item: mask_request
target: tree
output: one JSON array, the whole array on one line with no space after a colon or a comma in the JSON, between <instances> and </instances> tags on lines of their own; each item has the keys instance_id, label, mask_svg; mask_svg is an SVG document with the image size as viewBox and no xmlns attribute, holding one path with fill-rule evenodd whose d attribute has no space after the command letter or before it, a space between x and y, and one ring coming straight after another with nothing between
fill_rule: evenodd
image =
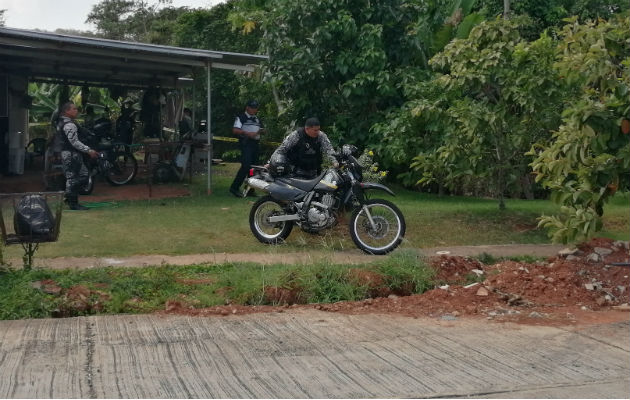
<instances>
[{"instance_id":1,"label":"tree","mask_svg":"<svg viewBox=\"0 0 630 400\"><path fill-rule=\"evenodd\" d=\"M103 0L93 6L91 11L88 15L86 22L95 24L97 33L103 37L116 40L124 40L158 44L171 44L175 22L178 16L188 11L187 7L171 7L172 0L161 0L150 6L147 1L137 0Z\"/></svg>"},{"instance_id":2,"label":"tree","mask_svg":"<svg viewBox=\"0 0 630 400\"><path fill-rule=\"evenodd\" d=\"M537 175L536 179L553 191L552 200L561 206L561 214L556 216L542 216L540 225L546 227L555 242L570 242L589 238L602 227L603 204L620 188L628 189L630 185L630 143L628 133L630 109L630 42L627 37L630 17L614 17L608 22L603 20L581 24L575 19L563 28L557 65L560 74L574 89L569 102L562 115L562 126L554 133L550 142L534 146L531 153L537 156L532 165Z\"/></svg>"},{"instance_id":3,"label":"tree","mask_svg":"<svg viewBox=\"0 0 630 400\"><path fill-rule=\"evenodd\" d=\"M562 92L552 67L555 55L553 40L546 35L531 43L523 39L519 29L528 25L521 17L509 20L499 19L482 23L473 29L468 39L455 40L431 60L431 65L444 73L435 77L421 93L429 96L413 101L407 108L412 117L423 119L442 135L430 138L438 146L427 148L414 158L412 169L421 174L419 184L437 182L453 189L467 178L485 182L485 187L499 199L499 208L505 208L504 196L510 188L519 185L531 193L527 178L531 171L528 166L530 160L524 154L536 140L548 137L548 130L559 125L558 112Z\"/></svg>"},{"instance_id":4,"label":"tree","mask_svg":"<svg viewBox=\"0 0 630 400\"><path fill-rule=\"evenodd\" d=\"M68 35L76 36L89 37L97 37L99 36L95 33L91 31L86 31L74 29L70 29L58 28L56 29L55 29L54 33Z\"/></svg>"},{"instance_id":5,"label":"tree","mask_svg":"<svg viewBox=\"0 0 630 400\"><path fill-rule=\"evenodd\" d=\"M256 53L260 45L261 36L260 32L253 32L249 35L245 35L234 29L228 17L235 9L235 1L228 1L225 3L219 4L207 10L195 10L182 14L177 20L174 38L175 45L184 47L244 53ZM229 134L234 120L234 116L243 111L247 96L252 96L258 99L262 106L260 112L271 133L277 132L272 121L267 117L274 114L274 109L269 107L269 103L273 102L267 91L253 91L250 89L258 87L259 76L253 79L246 77L241 73L225 70L213 70L211 78L212 82L212 118L211 125L214 131L223 134ZM197 87L205 88L206 81L205 74L196 81ZM202 105L196 105L198 111L205 113L205 100ZM248 91L243 88L244 93L240 94L243 86L249 87ZM205 90L200 97L205 98Z\"/></svg>"},{"instance_id":6,"label":"tree","mask_svg":"<svg viewBox=\"0 0 630 400\"><path fill-rule=\"evenodd\" d=\"M629 3L624 0L525 0L512 1L506 0L502 2L497 0L478 0L474 9L491 17L506 14L506 5L510 15L527 15L533 20L533 26L530 34L536 37L544 30L548 28L561 29L564 24L563 19L572 16L577 16L583 21L590 19L595 20L599 18L608 19L614 15L629 9Z\"/></svg>"},{"instance_id":7,"label":"tree","mask_svg":"<svg viewBox=\"0 0 630 400\"><path fill-rule=\"evenodd\" d=\"M4 14L6 11L6 9L2 9L1 11L0 9L0 27L4 26L5 24L5 18Z\"/></svg>"},{"instance_id":8,"label":"tree","mask_svg":"<svg viewBox=\"0 0 630 400\"><path fill-rule=\"evenodd\" d=\"M370 128L377 122L381 122L390 108L400 106L404 102L402 85L426 69L429 56L442 47L455 35L464 33L466 29L459 29L460 24L470 28L476 20L467 18L472 0L437 0L429 2L406 0L378 1L361 0L279 1L248 0L242 3L259 7L252 11L241 7L231 15L231 20L244 31L263 31L263 50L271 57L264 76L276 93L282 115L293 124L300 124L307 116L319 116L330 136L336 141L351 142L360 146L376 143L380 140L372 135Z\"/></svg>"}]
</instances>

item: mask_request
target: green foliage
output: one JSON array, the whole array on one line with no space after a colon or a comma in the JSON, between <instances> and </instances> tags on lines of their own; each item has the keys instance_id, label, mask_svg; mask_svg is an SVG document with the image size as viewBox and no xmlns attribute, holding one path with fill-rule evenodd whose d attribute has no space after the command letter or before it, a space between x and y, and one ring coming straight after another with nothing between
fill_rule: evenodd
<instances>
[{"instance_id":1,"label":"green foliage","mask_svg":"<svg viewBox=\"0 0 630 400\"><path fill-rule=\"evenodd\" d=\"M264 296L265 288L276 287L295 291L299 302L320 303L363 299L370 296L368 285L353 279L350 270L375 272L383 276L383 287L397 293L421 293L433 286L432 278L434 273L415 253L409 251L394 254L370 266L354 265L339 265L326 261L305 265L262 265L247 263L229 263L218 265L200 265L180 266L166 265L136 268L95 268L83 270L20 270L0 269L0 319L41 318L56 316L71 316L95 314L138 313L165 309L166 302L176 302L185 307L199 308L227 304L264 304L271 300ZM46 284L59 288L57 293L48 290ZM73 291L82 294L76 298L71 295Z\"/></svg>"},{"instance_id":2,"label":"green foliage","mask_svg":"<svg viewBox=\"0 0 630 400\"><path fill-rule=\"evenodd\" d=\"M388 171L379 170L379 164L373 160L374 152L366 149L359 157L357 160L363 168L363 180L367 182L374 182L378 183L383 181L388 175Z\"/></svg>"},{"instance_id":3,"label":"green foliage","mask_svg":"<svg viewBox=\"0 0 630 400\"><path fill-rule=\"evenodd\" d=\"M88 15L86 22L95 24L97 32L101 36L109 39L133 41L167 45L171 44L178 16L187 12L187 7L171 7L172 0L162 0L151 5L147 1L137 0L103 0L93 6L91 11Z\"/></svg>"},{"instance_id":4,"label":"green foliage","mask_svg":"<svg viewBox=\"0 0 630 400\"><path fill-rule=\"evenodd\" d=\"M192 10L182 14L178 17L175 32L174 42L179 46L190 48L198 48L223 51L246 53L253 53L258 49L261 35L254 33L248 35L244 35L240 32L234 30L228 19L230 14L234 12L235 8L235 1L231 0L208 9Z\"/></svg>"},{"instance_id":5,"label":"green foliage","mask_svg":"<svg viewBox=\"0 0 630 400\"><path fill-rule=\"evenodd\" d=\"M516 1L512 1L510 6L512 15L528 15L532 20L532 26L529 32L536 36L547 28L560 29L564 23L562 19L572 16L578 16L582 22L590 19L595 20L599 18L608 19L614 15L629 10L629 3L624 0L519 0ZM501 15L504 11L503 2L495 0L478 0L474 9L490 17Z\"/></svg>"},{"instance_id":6,"label":"green foliage","mask_svg":"<svg viewBox=\"0 0 630 400\"><path fill-rule=\"evenodd\" d=\"M307 269L299 275L300 288L303 292L307 303L330 303L344 300L346 299L352 301L361 300L367 297L367 286L359 285L348 276L348 268L341 268L338 266L327 264L321 264Z\"/></svg>"},{"instance_id":7,"label":"green foliage","mask_svg":"<svg viewBox=\"0 0 630 400\"><path fill-rule=\"evenodd\" d=\"M28 92L33 99L31 108L29 110L29 118L30 122L35 122L46 123L51 122L51 116L61 103L70 100L76 103L84 111L86 106L90 105L94 108L95 114L98 117L102 115L115 117L119 111L119 106L110 96L109 90L104 88L89 88L89 96L85 99L82 98L82 88L75 86L68 86L59 84L47 83L29 83ZM31 137L46 137L50 126L39 126L30 128L30 133ZM106 114L106 109L109 110Z\"/></svg>"},{"instance_id":8,"label":"green foliage","mask_svg":"<svg viewBox=\"0 0 630 400\"><path fill-rule=\"evenodd\" d=\"M241 151L237 149L238 150L232 150L224 152L221 157L223 161L232 162L237 162L240 160L241 156Z\"/></svg>"},{"instance_id":9,"label":"green foliage","mask_svg":"<svg viewBox=\"0 0 630 400\"><path fill-rule=\"evenodd\" d=\"M535 42L528 42L521 36L521 29L527 25L527 20L521 19L506 20L498 19L481 23L471 31L469 38L464 40L456 39L431 60L431 66L444 72L428 82L418 85L418 99L408 103L405 111L411 114L405 118L417 119L425 132L423 143L415 148L421 152L414 157L411 167L419 176L417 183L423 185L434 183L454 190L472 179L485 182L488 192L498 198L503 208L503 196L512 188L521 186L530 172L528 165L530 161L524 154L534 142L547 137L549 129L559 126L558 112L562 91L553 67L555 53L552 39L545 35ZM396 140L396 136L389 136L389 140Z\"/></svg>"},{"instance_id":10,"label":"green foliage","mask_svg":"<svg viewBox=\"0 0 630 400\"><path fill-rule=\"evenodd\" d=\"M247 35L233 29L232 24L228 21L229 15L235 11L235 1L229 1L206 10L195 10L183 14L178 18L174 39L174 45L189 48L196 48L243 53L256 53L260 43L261 33L257 32ZM220 135L227 136L231 135L231 130L236 115L243 112L246 101L250 98L257 98L261 104L259 115L269 131L274 133L278 131L273 121L276 111L273 106L273 101L269 90L261 89L259 72L251 76L231 71L214 69L211 76L212 92L212 130ZM201 95L197 104L192 105L201 115L205 115L205 96ZM195 84L205 95L206 79L205 73L197 77Z\"/></svg>"},{"instance_id":11,"label":"green foliage","mask_svg":"<svg viewBox=\"0 0 630 400\"><path fill-rule=\"evenodd\" d=\"M383 3L364 0L341 0L300 1L282 0L274 2L272 8L267 1L262 8L265 12L256 16L261 22L251 21L264 32L263 44L271 59L268 78L278 91L282 110L288 115L287 120L300 124L307 117L315 115L319 117L332 139L356 144L361 147L378 143L380 139L369 131L373 125L385 121L388 109L402 105L406 83L426 70L428 57L447 43L455 34L462 17L471 7L472 1L451 1L443 0L427 3L403 0ZM459 34L463 35L479 18L470 17ZM448 32L437 31L447 26Z\"/></svg>"},{"instance_id":12,"label":"green foliage","mask_svg":"<svg viewBox=\"0 0 630 400\"><path fill-rule=\"evenodd\" d=\"M386 285L392 292L399 293L422 293L432 288L435 284L433 279L435 275L435 270L428 266L423 258L419 256L416 251L409 249L403 249L391 255L378 266L378 271L386 277Z\"/></svg>"},{"instance_id":13,"label":"green foliage","mask_svg":"<svg viewBox=\"0 0 630 400\"><path fill-rule=\"evenodd\" d=\"M628 189L630 182L630 145L627 135L620 130L621 122L630 115L630 55L630 45L627 28L630 22L629 17L618 17L610 20L580 24L573 20L563 30L556 67L564 80L574 88L573 94L562 114L562 126L554 133L550 142L534 146L531 153L537 156L532 165L537 175L536 179L553 191L552 200L562 206L560 215L541 217L540 225L548 229L553 240L557 242L572 242L587 239L602 228L603 205L619 189Z\"/></svg>"}]
</instances>

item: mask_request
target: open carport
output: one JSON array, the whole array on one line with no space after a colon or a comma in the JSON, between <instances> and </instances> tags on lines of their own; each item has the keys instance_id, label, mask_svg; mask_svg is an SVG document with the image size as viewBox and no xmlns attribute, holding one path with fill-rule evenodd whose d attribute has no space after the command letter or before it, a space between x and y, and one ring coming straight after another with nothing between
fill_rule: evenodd
<instances>
[{"instance_id":1,"label":"open carport","mask_svg":"<svg viewBox=\"0 0 630 400\"><path fill-rule=\"evenodd\" d=\"M206 120L211 121L211 70L215 68L246 71L253 71L255 65L267 59L267 56L207 50L193 49L83 37L8 28L0 28L0 171L11 174L23 173L24 148L28 140L28 110L29 106L27 89L29 82L47 82L90 87L110 87L117 86L129 89L179 89L190 83L190 77L205 75L207 93ZM212 128L207 126L207 160L212 160ZM208 192L211 193L211 163L207 162Z\"/></svg>"}]
</instances>

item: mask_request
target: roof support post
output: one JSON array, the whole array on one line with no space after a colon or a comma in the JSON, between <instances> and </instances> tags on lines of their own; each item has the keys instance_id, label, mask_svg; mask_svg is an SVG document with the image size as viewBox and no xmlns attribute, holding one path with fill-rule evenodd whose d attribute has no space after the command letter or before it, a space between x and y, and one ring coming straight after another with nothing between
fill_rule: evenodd
<instances>
[{"instance_id":1,"label":"roof support post","mask_svg":"<svg viewBox=\"0 0 630 400\"><path fill-rule=\"evenodd\" d=\"M206 61L206 69L207 83L206 94L208 99L206 103L206 116L207 114L206 128L208 135L208 194L212 194L212 126L210 121L212 121L212 99L210 96L212 92L210 88L210 68L212 64L210 61Z\"/></svg>"}]
</instances>

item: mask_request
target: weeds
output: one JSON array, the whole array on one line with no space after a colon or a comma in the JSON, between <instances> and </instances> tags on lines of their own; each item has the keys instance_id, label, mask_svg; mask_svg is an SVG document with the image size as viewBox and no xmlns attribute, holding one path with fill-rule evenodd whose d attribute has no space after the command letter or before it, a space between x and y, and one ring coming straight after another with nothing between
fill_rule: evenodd
<instances>
[{"instance_id":1,"label":"weeds","mask_svg":"<svg viewBox=\"0 0 630 400\"><path fill-rule=\"evenodd\" d=\"M420 293L433 286L433 272L414 251L401 251L370 265L339 265L326 261L302 265L262 265L250 263L229 263L218 265L203 265L181 266L164 265L139 268L96 268L85 270L0 270L0 319L12 319L99 314L146 313L164 309L170 300L188 307L199 308L227 304L259 305L263 304L322 303L363 299L379 295Z\"/></svg>"}]
</instances>

